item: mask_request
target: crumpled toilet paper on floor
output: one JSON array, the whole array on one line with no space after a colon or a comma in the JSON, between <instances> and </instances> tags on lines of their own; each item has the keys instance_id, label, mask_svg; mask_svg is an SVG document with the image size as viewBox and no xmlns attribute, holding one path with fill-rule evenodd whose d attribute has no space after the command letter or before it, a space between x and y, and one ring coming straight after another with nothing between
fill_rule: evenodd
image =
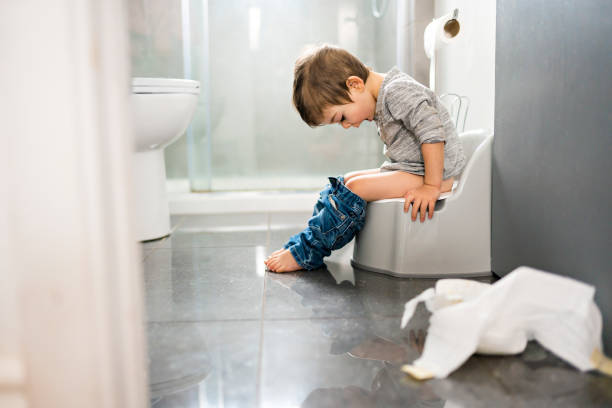
<instances>
[{"instance_id":1,"label":"crumpled toilet paper on floor","mask_svg":"<svg viewBox=\"0 0 612 408\"><path fill-rule=\"evenodd\" d=\"M612 361L603 355L601 336L602 328L601 313L593 300L595 288L579 281L527 267L520 267L493 284L484 283L462 279L440 279L433 288L428 289L406 303L401 325L403 329L412 316L418 303L424 301L432 314L422 356L409 365L402 366L402 370L419 379L444 378L464 363L473 353L490 354L516 354L524 351L528 341L534 339L546 348L581 371L596 369L612 376Z\"/></svg>"}]
</instances>

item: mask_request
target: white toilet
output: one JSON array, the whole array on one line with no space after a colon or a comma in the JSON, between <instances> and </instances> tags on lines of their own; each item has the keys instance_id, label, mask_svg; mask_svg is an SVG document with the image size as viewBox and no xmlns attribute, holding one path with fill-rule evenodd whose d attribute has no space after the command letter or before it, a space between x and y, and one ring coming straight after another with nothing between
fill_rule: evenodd
<instances>
[{"instance_id":1,"label":"white toilet","mask_svg":"<svg viewBox=\"0 0 612 408\"><path fill-rule=\"evenodd\" d=\"M132 78L132 123L135 142L134 161L134 204L135 230L138 241L143 241L161 238L170 234L170 221L168 204L166 194L166 179L164 155L164 148L172 143L184 133L188 126L196 109L200 88L199 82L191 80L159 78Z\"/></svg>"}]
</instances>

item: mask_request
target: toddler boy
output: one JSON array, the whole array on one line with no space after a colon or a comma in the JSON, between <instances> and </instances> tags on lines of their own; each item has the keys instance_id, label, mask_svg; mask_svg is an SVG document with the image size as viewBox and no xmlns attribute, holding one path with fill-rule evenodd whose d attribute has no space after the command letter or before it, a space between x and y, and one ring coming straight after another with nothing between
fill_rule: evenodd
<instances>
[{"instance_id":1,"label":"toddler boy","mask_svg":"<svg viewBox=\"0 0 612 408\"><path fill-rule=\"evenodd\" d=\"M302 269L314 269L323 265L323 258L350 241L363 226L367 201L405 197L404 212L412 205L412 220L416 221L418 211L422 223L427 212L432 219L436 201L442 192L451 191L455 177L461 172L465 163L465 156L455 128L447 110L433 92L396 68L384 74L372 71L349 52L333 46L323 45L297 59L294 72L293 103L304 121L311 127L337 123L346 129L359 126L364 120L375 121L384 146L384 153L388 160L379 168L352 172L340 177L329 177L330 182L322 192L305 230L291 237L285 246L271 254L265 261L267 268L274 272L284 272Z\"/></svg>"}]
</instances>

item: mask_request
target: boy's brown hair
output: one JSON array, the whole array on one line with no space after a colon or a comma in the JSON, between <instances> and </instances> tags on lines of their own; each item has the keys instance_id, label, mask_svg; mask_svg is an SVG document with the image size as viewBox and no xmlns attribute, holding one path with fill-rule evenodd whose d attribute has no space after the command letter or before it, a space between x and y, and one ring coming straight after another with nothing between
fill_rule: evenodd
<instances>
[{"instance_id":1,"label":"boy's brown hair","mask_svg":"<svg viewBox=\"0 0 612 408\"><path fill-rule=\"evenodd\" d=\"M323 110L330 106L351 103L350 94L346 82L349 77L354 75L366 82L369 74L369 69L358 59L347 51L340 48L328 45L322 45L302 55L295 63L293 89L293 103L302 118L309 126L314 127L320 125L323 119Z\"/></svg>"}]
</instances>

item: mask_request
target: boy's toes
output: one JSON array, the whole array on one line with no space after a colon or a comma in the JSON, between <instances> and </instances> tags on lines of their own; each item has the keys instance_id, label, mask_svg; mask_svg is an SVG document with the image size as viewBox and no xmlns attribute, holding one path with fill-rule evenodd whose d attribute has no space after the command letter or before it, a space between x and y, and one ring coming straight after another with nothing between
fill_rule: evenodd
<instances>
[{"instance_id":1,"label":"boy's toes","mask_svg":"<svg viewBox=\"0 0 612 408\"><path fill-rule=\"evenodd\" d=\"M275 251L267 257L264 261L264 263L269 270L274 271L274 267L278 267L278 255L284 251L282 248L276 251Z\"/></svg>"},{"instance_id":2,"label":"boy's toes","mask_svg":"<svg viewBox=\"0 0 612 408\"><path fill-rule=\"evenodd\" d=\"M283 263L282 265L282 260L279 255L274 256L273 269L271 269L275 272L280 272L282 269Z\"/></svg>"},{"instance_id":3,"label":"boy's toes","mask_svg":"<svg viewBox=\"0 0 612 408\"><path fill-rule=\"evenodd\" d=\"M276 271L276 270L278 266L278 259L275 257L271 257L268 261L267 266L270 271Z\"/></svg>"}]
</instances>

